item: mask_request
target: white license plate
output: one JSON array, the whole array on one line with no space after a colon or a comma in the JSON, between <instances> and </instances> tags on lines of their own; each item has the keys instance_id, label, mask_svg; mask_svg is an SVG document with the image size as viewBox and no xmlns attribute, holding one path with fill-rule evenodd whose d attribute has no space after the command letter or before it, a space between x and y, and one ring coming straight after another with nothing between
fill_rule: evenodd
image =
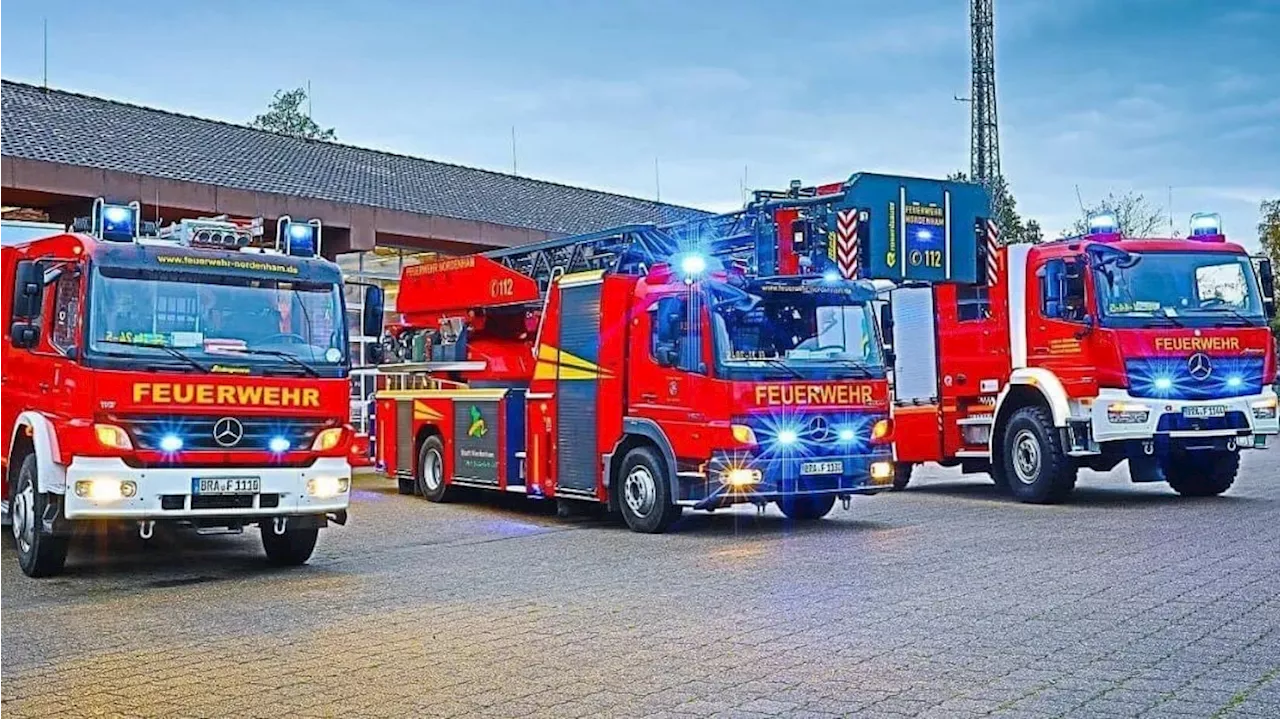
<instances>
[{"instance_id":1,"label":"white license plate","mask_svg":"<svg viewBox=\"0 0 1280 719\"><path fill-rule=\"evenodd\" d=\"M843 463L839 461L826 461L824 462L805 462L801 464L800 471L802 475L818 475L843 474Z\"/></svg>"},{"instance_id":2,"label":"white license plate","mask_svg":"<svg viewBox=\"0 0 1280 719\"><path fill-rule=\"evenodd\" d=\"M225 495L256 494L260 493L260 477L205 477L192 479L192 495Z\"/></svg>"},{"instance_id":3,"label":"white license plate","mask_svg":"<svg viewBox=\"0 0 1280 719\"><path fill-rule=\"evenodd\" d=\"M1225 405L1204 405L1200 406L1185 406L1182 411L1184 417L1195 418L1224 417L1227 409Z\"/></svg>"}]
</instances>

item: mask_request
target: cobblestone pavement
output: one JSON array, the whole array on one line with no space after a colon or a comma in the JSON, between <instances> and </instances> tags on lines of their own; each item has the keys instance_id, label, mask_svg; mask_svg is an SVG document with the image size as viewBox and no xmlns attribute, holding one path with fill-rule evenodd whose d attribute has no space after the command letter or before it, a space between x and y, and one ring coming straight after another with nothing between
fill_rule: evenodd
<instances>
[{"instance_id":1,"label":"cobblestone pavement","mask_svg":"<svg viewBox=\"0 0 1280 719\"><path fill-rule=\"evenodd\" d=\"M132 537L112 537L73 552L67 575L37 582L21 575L8 542L3 554L3 711L6 716L186 715L191 716L887 716L1280 716L1280 449L1247 454L1241 480L1227 497L1207 500L1181 500L1163 486L1135 486L1117 476L1084 475L1073 504L1051 507L1019 505L1001 498L985 480L938 469L922 472L907 492L860 499L819 524L796 528L772 511L761 518L748 510L686 517L673 534L642 537L604 520L560 520L540 506L511 498L442 506L395 494L389 483L369 476L359 482L351 526L327 530L309 567L285 571L264 569L256 531L237 537L159 536L145 547Z\"/></svg>"}]
</instances>

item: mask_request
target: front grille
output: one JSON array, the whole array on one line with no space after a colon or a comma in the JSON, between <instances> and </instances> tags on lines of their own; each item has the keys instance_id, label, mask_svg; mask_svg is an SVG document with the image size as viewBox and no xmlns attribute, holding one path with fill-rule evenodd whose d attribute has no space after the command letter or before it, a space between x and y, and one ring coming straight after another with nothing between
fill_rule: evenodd
<instances>
[{"instance_id":1,"label":"front grille","mask_svg":"<svg viewBox=\"0 0 1280 719\"><path fill-rule=\"evenodd\" d=\"M876 421L885 418L883 414L840 412L810 412L781 414L755 414L735 418L732 422L749 426L755 433L761 453L772 456L777 452L784 452L786 456L801 457L844 456L863 454L869 451L871 431ZM787 432L795 433L797 442L784 448L779 442L779 436ZM843 430L852 430L852 439L841 439Z\"/></svg>"},{"instance_id":2,"label":"front grille","mask_svg":"<svg viewBox=\"0 0 1280 719\"><path fill-rule=\"evenodd\" d=\"M1192 356L1181 357L1128 359L1126 363L1130 394L1135 397L1162 399L1202 400L1259 394L1262 390L1264 365L1262 357L1208 357L1208 375L1192 376L1190 361Z\"/></svg>"},{"instance_id":3,"label":"front grille","mask_svg":"<svg viewBox=\"0 0 1280 719\"><path fill-rule=\"evenodd\" d=\"M182 439L182 450L251 451L267 451L272 438L281 437L288 441L290 450L308 450L317 433L329 423L322 419L236 417L243 431L239 441L229 446L219 444L214 437L215 425L227 415L196 415L168 416L123 416L119 421L130 433L137 449L161 451L161 440L170 433Z\"/></svg>"}]
</instances>

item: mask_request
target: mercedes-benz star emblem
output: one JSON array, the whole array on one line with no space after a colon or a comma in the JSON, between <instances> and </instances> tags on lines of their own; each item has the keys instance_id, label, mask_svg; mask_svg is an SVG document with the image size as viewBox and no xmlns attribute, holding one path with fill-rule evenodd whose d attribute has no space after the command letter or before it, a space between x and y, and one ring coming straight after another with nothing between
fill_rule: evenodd
<instances>
[{"instance_id":1,"label":"mercedes-benz star emblem","mask_svg":"<svg viewBox=\"0 0 1280 719\"><path fill-rule=\"evenodd\" d=\"M1189 373L1192 378L1198 381L1203 381L1207 379L1211 376L1213 370L1210 358L1205 353L1195 353L1187 360L1187 368Z\"/></svg>"},{"instance_id":2,"label":"mercedes-benz star emblem","mask_svg":"<svg viewBox=\"0 0 1280 719\"><path fill-rule=\"evenodd\" d=\"M244 431L241 422L237 419L233 417L223 417L214 424L212 435L216 443L223 447L231 447L236 445L241 441Z\"/></svg>"},{"instance_id":3,"label":"mercedes-benz star emblem","mask_svg":"<svg viewBox=\"0 0 1280 719\"><path fill-rule=\"evenodd\" d=\"M827 421L823 416L813 417L810 423L810 435L813 440L818 441L824 441L830 437L830 429Z\"/></svg>"}]
</instances>

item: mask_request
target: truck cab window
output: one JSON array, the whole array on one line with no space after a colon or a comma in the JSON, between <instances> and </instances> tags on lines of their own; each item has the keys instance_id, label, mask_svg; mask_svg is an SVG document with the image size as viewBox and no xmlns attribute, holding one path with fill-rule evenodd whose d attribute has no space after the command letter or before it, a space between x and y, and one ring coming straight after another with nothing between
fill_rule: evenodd
<instances>
[{"instance_id":1,"label":"truck cab window","mask_svg":"<svg viewBox=\"0 0 1280 719\"><path fill-rule=\"evenodd\" d=\"M956 296L957 302L957 313L959 321L974 321L988 318L990 314L989 288L985 286L977 286L963 285L957 288Z\"/></svg>"},{"instance_id":2,"label":"truck cab window","mask_svg":"<svg viewBox=\"0 0 1280 719\"><path fill-rule=\"evenodd\" d=\"M1061 259L1054 259L1045 263L1037 272L1038 285L1040 296L1040 312L1043 317L1073 322L1082 322L1086 313L1084 278L1078 266L1075 262L1069 263Z\"/></svg>"},{"instance_id":3,"label":"truck cab window","mask_svg":"<svg viewBox=\"0 0 1280 719\"><path fill-rule=\"evenodd\" d=\"M80 325L80 280L77 274L65 270L55 284L53 295L53 310L50 314L51 322L50 343L57 349L64 353L77 345Z\"/></svg>"},{"instance_id":4,"label":"truck cab window","mask_svg":"<svg viewBox=\"0 0 1280 719\"><path fill-rule=\"evenodd\" d=\"M696 329L698 325L690 319L691 308L687 296L672 296L662 298L652 306L651 355L657 363L664 366L672 366L685 371L700 372L700 333L691 330Z\"/></svg>"}]
</instances>

